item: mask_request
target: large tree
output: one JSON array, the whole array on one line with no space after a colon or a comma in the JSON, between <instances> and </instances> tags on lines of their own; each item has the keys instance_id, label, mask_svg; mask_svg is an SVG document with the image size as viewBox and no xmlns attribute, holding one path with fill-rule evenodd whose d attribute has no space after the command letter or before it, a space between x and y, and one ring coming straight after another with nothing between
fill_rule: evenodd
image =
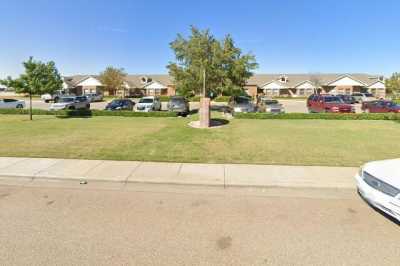
<instances>
[{"instance_id":1,"label":"large tree","mask_svg":"<svg viewBox=\"0 0 400 266\"><path fill-rule=\"evenodd\" d=\"M21 74L19 78L13 79L10 77L4 80L0 80L0 83L10 88L14 88L17 93L22 93L29 94L30 102L30 106L29 110L30 120L32 120L32 95L39 95L48 93L53 95L57 90L61 90L63 85L63 81L61 76L58 71L53 61L46 62L36 61L31 57L26 61L22 63L25 69L25 73Z\"/></svg>"},{"instance_id":2,"label":"large tree","mask_svg":"<svg viewBox=\"0 0 400 266\"><path fill-rule=\"evenodd\" d=\"M385 81L385 84L387 92L391 94L396 94L396 95L400 94L400 73L396 73L398 72L394 73L393 73L391 77Z\"/></svg>"},{"instance_id":3,"label":"large tree","mask_svg":"<svg viewBox=\"0 0 400 266\"><path fill-rule=\"evenodd\" d=\"M167 67L176 84L178 93L186 96L203 93L203 85L205 76L206 92L216 94L225 94L229 95L242 92L247 79L253 75L252 71L258 67L254 56L250 54L243 54L241 49L236 46L231 36L227 35L222 41L218 40L211 34L209 30L200 30L192 26L191 29L191 34L188 38L184 38L180 33L170 45L175 54L176 62L171 62Z\"/></svg>"},{"instance_id":4,"label":"large tree","mask_svg":"<svg viewBox=\"0 0 400 266\"><path fill-rule=\"evenodd\" d=\"M125 79L127 75L127 74L123 68L117 68L110 66L109 66L102 72L100 74L99 78L101 82L107 90L112 91L113 91L115 95L118 90L123 90L123 98L125 95Z\"/></svg>"}]
</instances>

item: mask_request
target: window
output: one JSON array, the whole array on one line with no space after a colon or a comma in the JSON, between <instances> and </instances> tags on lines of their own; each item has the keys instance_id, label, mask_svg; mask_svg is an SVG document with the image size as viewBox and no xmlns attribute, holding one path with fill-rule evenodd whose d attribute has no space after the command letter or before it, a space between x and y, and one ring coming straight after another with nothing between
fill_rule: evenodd
<instances>
[{"instance_id":1,"label":"window","mask_svg":"<svg viewBox=\"0 0 400 266\"><path fill-rule=\"evenodd\" d=\"M279 78L280 82L285 83L289 82L288 81L288 77L286 76L282 76Z\"/></svg>"},{"instance_id":2,"label":"window","mask_svg":"<svg viewBox=\"0 0 400 266\"><path fill-rule=\"evenodd\" d=\"M302 95L301 96L305 95L305 89L301 89L298 91L298 95Z\"/></svg>"}]
</instances>

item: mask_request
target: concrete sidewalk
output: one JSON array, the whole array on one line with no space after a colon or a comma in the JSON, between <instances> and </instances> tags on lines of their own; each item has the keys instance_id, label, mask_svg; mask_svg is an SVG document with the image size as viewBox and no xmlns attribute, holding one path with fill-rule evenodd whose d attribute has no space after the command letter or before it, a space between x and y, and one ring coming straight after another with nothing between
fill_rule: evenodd
<instances>
[{"instance_id":1,"label":"concrete sidewalk","mask_svg":"<svg viewBox=\"0 0 400 266\"><path fill-rule=\"evenodd\" d=\"M319 188L355 188L354 176L358 169L349 167L292 166L262 165L211 164L172 163L111 161L32 158L22 158L0 157L0 179L16 179L21 178L33 180L72 180L92 182L145 183L170 184L200 185L219 186L280 187Z\"/></svg>"}]
</instances>

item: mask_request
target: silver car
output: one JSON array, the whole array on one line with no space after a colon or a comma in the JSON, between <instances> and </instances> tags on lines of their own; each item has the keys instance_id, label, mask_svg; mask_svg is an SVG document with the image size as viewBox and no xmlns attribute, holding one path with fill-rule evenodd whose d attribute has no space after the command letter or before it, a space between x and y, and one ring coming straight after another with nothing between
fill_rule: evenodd
<instances>
[{"instance_id":1,"label":"silver car","mask_svg":"<svg viewBox=\"0 0 400 266\"><path fill-rule=\"evenodd\" d=\"M21 100L13 99L0 99L0 109L5 109L14 108L21 109L25 108L25 101Z\"/></svg>"},{"instance_id":2,"label":"silver car","mask_svg":"<svg viewBox=\"0 0 400 266\"><path fill-rule=\"evenodd\" d=\"M87 97L85 96L78 96L74 97L61 97L57 103L52 103L49 109L50 111L65 110L71 110L86 109L90 109L90 103Z\"/></svg>"},{"instance_id":3,"label":"silver car","mask_svg":"<svg viewBox=\"0 0 400 266\"><path fill-rule=\"evenodd\" d=\"M284 113L285 111L285 109L282 104L281 104L276 100L268 98L260 98L258 102L257 107L259 112L276 113Z\"/></svg>"},{"instance_id":4,"label":"silver car","mask_svg":"<svg viewBox=\"0 0 400 266\"><path fill-rule=\"evenodd\" d=\"M235 96L231 97L228 104L228 108L229 112L233 115L236 113L249 113L256 112L257 110L257 106L253 103L251 98L246 96Z\"/></svg>"},{"instance_id":5,"label":"silver car","mask_svg":"<svg viewBox=\"0 0 400 266\"><path fill-rule=\"evenodd\" d=\"M103 101L103 95L98 93L90 93L83 95L86 96L90 102L99 102Z\"/></svg>"}]
</instances>

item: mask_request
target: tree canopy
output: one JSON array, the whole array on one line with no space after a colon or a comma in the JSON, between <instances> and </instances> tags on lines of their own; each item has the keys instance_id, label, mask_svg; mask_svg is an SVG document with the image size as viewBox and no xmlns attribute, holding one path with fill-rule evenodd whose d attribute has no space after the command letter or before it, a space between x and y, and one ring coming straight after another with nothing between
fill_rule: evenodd
<instances>
[{"instance_id":1,"label":"tree canopy","mask_svg":"<svg viewBox=\"0 0 400 266\"><path fill-rule=\"evenodd\" d=\"M127 74L123 68L117 68L110 66L100 73L99 79L102 84L104 85L107 90L112 90L115 94L118 90L123 89L125 92L124 88L125 78Z\"/></svg>"},{"instance_id":2,"label":"tree canopy","mask_svg":"<svg viewBox=\"0 0 400 266\"><path fill-rule=\"evenodd\" d=\"M50 61L46 63L39 61L34 60L32 56L26 61L22 63L25 69L25 73L21 74L19 78L13 79L10 77L4 80L0 80L0 83L10 88L14 88L17 93L26 93L32 95L39 95L47 93L53 94L56 91L62 89L63 81L53 61Z\"/></svg>"},{"instance_id":3,"label":"tree canopy","mask_svg":"<svg viewBox=\"0 0 400 266\"><path fill-rule=\"evenodd\" d=\"M393 73L391 77L385 81L385 85L388 93L396 94L400 94L400 73L396 73L398 72L394 73Z\"/></svg>"},{"instance_id":4,"label":"tree canopy","mask_svg":"<svg viewBox=\"0 0 400 266\"><path fill-rule=\"evenodd\" d=\"M211 34L209 30L200 30L192 26L191 29L191 34L188 38L184 38L180 33L170 45L175 54L176 62L171 62L167 67L176 84L178 93L188 96L198 94L202 91L203 85L203 72L206 71L206 90L216 95L229 95L241 93L246 82L253 74L252 71L258 67L255 57L251 54L243 54L241 49L236 46L233 39L230 35L226 35L223 40L219 41Z\"/></svg>"},{"instance_id":5,"label":"tree canopy","mask_svg":"<svg viewBox=\"0 0 400 266\"><path fill-rule=\"evenodd\" d=\"M54 62L50 61L46 63L39 61L34 60L32 56L26 61L22 63L26 71L18 77L20 78L14 79L10 77L4 80L0 80L0 83L10 88L14 88L17 93L25 93L29 94L30 98L30 106L29 110L30 120L32 120L32 95L39 95L48 93L53 95L57 90L61 90L63 86L63 80L56 67Z\"/></svg>"}]
</instances>

